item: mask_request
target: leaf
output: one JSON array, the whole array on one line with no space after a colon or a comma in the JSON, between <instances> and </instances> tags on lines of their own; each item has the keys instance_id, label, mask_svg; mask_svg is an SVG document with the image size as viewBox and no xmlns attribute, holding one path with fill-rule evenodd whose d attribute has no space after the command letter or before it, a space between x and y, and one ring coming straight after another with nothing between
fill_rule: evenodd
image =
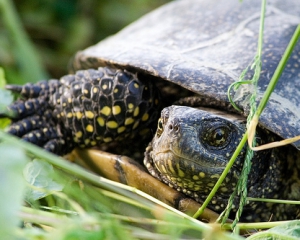
<instances>
[{"instance_id":1,"label":"leaf","mask_svg":"<svg viewBox=\"0 0 300 240\"><path fill-rule=\"evenodd\" d=\"M19 220L17 214L20 208L22 203L22 199L25 187L24 179L22 175L22 171L26 163L26 157L25 152L20 149L13 146L5 143L1 143L0 146L1 157L0 162L0 197L0 233L1 239L14 239L15 230L19 223Z\"/></svg>"},{"instance_id":2,"label":"leaf","mask_svg":"<svg viewBox=\"0 0 300 240\"><path fill-rule=\"evenodd\" d=\"M6 111L6 107L10 104L11 104L14 99L14 98L10 91L4 90L5 84L6 86L6 81L3 68L0 67L0 113L4 112Z\"/></svg>"},{"instance_id":3,"label":"leaf","mask_svg":"<svg viewBox=\"0 0 300 240\"><path fill-rule=\"evenodd\" d=\"M5 87L6 83L5 75L4 72L3 68L0 67L0 89L3 89Z\"/></svg>"},{"instance_id":4,"label":"leaf","mask_svg":"<svg viewBox=\"0 0 300 240\"><path fill-rule=\"evenodd\" d=\"M247 239L252 240L274 240L272 239L281 240L295 240L300 239L300 220L294 220L296 221L291 221L285 224L280 225L276 227L270 229L266 231L257 233L247 238Z\"/></svg>"},{"instance_id":5,"label":"leaf","mask_svg":"<svg viewBox=\"0 0 300 240\"><path fill-rule=\"evenodd\" d=\"M64 186L53 179L54 177L54 170L52 165L46 162L39 160L35 159L27 164L23 172L25 180L33 187L28 187L26 190L25 196L25 200L29 202L37 200L42 198L52 193L50 192L53 191L62 191L62 190Z\"/></svg>"},{"instance_id":6,"label":"leaf","mask_svg":"<svg viewBox=\"0 0 300 240\"><path fill-rule=\"evenodd\" d=\"M6 107L10 104L11 104L14 99L14 98L10 91L5 90L3 89L6 84L6 81L4 72L3 68L0 67L0 114L3 113L4 113L8 110L7 109ZM10 122L11 121L7 118L0 118L0 129L4 129Z\"/></svg>"},{"instance_id":7,"label":"leaf","mask_svg":"<svg viewBox=\"0 0 300 240\"><path fill-rule=\"evenodd\" d=\"M0 114L3 113L7 114L7 108L6 108L13 100L13 96L9 91L5 90L4 90L0 88ZM0 129L4 129L11 121L7 118L0 118ZM0 69L1 71L1 67Z\"/></svg>"}]
</instances>

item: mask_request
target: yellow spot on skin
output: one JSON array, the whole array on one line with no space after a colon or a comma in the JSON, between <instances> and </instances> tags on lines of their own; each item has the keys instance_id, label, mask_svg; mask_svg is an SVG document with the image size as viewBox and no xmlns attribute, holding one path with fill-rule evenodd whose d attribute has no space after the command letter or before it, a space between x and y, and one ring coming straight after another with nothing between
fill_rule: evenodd
<instances>
[{"instance_id":1,"label":"yellow spot on skin","mask_svg":"<svg viewBox=\"0 0 300 240\"><path fill-rule=\"evenodd\" d=\"M138 116L139 112L139 107L137 106L134 111L133 115L134 117Z\"/></svg>"},{"instance_id":2,"label":"yellow spot on skin","mask_svg":"<svg viewBox=\"0 0 300 240\"><path fill-rule=\"evenodd\" d=\"M96 141L91 141L91 145L94 146L97 144Z\"/></svg>"},{"instance_id":3,"label":"yellow spot on skin","mask_svg":"<svg viewBox=\"0 0 300 240\"><path fill-rule=\"evenodd\" d=\"M67 113L66 117L68 118L72 118L73 116L72 112L68 112L70 113Z\"/></svg>"},{"instance_id":4,"label":"yellow spot on skin","mask_svg":"<svg viewBox=\"0 0 300 240\"><path fill-rule=\"evenodd\" d=\"M85 114L86 117L90 119L94 118L94 113L90 111L86 111Z\"/></svg>"},{"instance_id":5,"label":"yellow spot on skin","mask_svg":"<svg viewBox=\"0 0 300 240\"><path fill-rule=\"evenodd\" d=\"M106 125L108 128L112 128L113 129L118 127L118 125L116 121L108 121L106 124Z\"/></svg>"},{"instance_id":6,"label":"yellow spot on skin","mask_svg":"<svg viewBox=\"0 0 300 240\"><path fill-rule=\"evenodd\" d=\"M111 113L111 108L107 106L106 106L102 108L100 112L101 113L105 115L105 116L109 116Z\"/></svg>"},{"instance_id":7,"label":"yellow spot on skin","mask_svg":"<svg viewBox=\"0 0 300 240\"><path fill-rule=\"evenodd\" d=\"M132 129L136 129L138 127L139 123L139 121L136 121L133 126Z\"/></svg>"},{"instance_id":8,"label":"yellow spot on skin","mask_svg":"<svg viewBox=\"0 0 300 240\"><path fill-rule=\"evenodd\" d=\"M200 178L196 175L195 174L192 178L194 179L192 180L198 180Z\"/></svg>"},{"instance_id":9,"label":"yellow spot on skin","mask_svg":"<svg viewBox=\"0 0 300 240\"><path fill-rule=\"evenodd\" d=\"M112 111L114 115L117 115L121 113L121 107L117 105L115 105L114 107L113 105Z\"/></svg>"},{"instance_id":10,"label":"yellow spot on skin","mask_svg":"<svg viewBox=\"0 0 300 240\"><path fill-rule=\"evenodd\" d=\"M79 89L80 88L78 84L76 84L75 86L74 84L74 89Z\"/></svg>"},{"instance_id":11,"label":"yellow spot on skin","mask_svg":"<svg viewBox=\"0 0 300 240\"><path fill-rule=\"evenodd\" d=\"M203 178L205 177L205 173L204 172L200 172L199 175L202 179Z\"/></svg>"},{"instance_id":12,"label":"yellow spot on skin","mask_svg":"<svg viewBox=\"0 0 300 240\"><path fill-rule=\"evenodd\" d=\"M105 121L102 117L98 117L97 120L98 124L103 127L105 125Z\"/></svg>"},{"instance_id":13,"label":"yellow spot on skin","mask_svg":"<svg viewBox=\"0 0 300 240\"><path fill-rule=\"evenodd\" d=\"M104 90L106 90L108 86L105 84L102 86L103 91Z\"/></svg>"},{"instance_id":14,"label":"yellow spot on skin","mask_svg":"<svg viewBox=\"0 0 300 240\"><path fill-rule=\"evenodd\" d=\"M106 137L108 138L104 138L103 141L106 142L111 142L112 140L112 138L110 137Z\"/></svg>"},{"instance_id":15,"label":"yellow spot on skin","mask_svg":"<svg viewBox=\"0 0 300 240\"><path fill-rule=\"evenodd\" d=\"M128 110L133 110L134 106L134 104L130 103L128 105Z\"/></svg>"},{"instance_id":16,"label":"yellow spot on skin","mask_svg":"<svg viewBox=\"0 0 300 240\"><path fill-rule=\"evenodd\" d=\"M139 84L135 83L134 82L134 87L137 88L139 88Z\"/></svg>"},{"instance_id":17,"label":"yellow spot on skin","mask_svg":"<svg viewBox=\"0 0 300 240\"><path fill-rule=\"evenodd\" d=\"M86 131L89 132L93 132L94 129L92 125L91 126L90 124L86 126Z\"/></svg>"},{"instance_id":18,"label":"yellow spot on skin","mask_svg":"<svg viewBox=\"0 0 300 240\"><path fill-rule=\"evenodd\" d=\"M72 103L72 99L70 98L69 97L67 101L69 102L67 103Z\"/></svg>"},{"instance_id":19,"label":"yellow spot on skin","mask_svg":"<svg viewBox=\"0 0 300 240\"><path fill-rule=\"evenodd\" d=\"M84 91L84 94L88 94L89 93L87 89L84 89L83 93Z\"/></svg>"},{"instance_id":20,"label":"yellow spot on skin","mask_svg":"<svg viewBox=\"0 0 300 240\"><path fill-rule=\"evenodd\" d=\"M85 145L87 145L91 142L90 141L89 139L85 139L84 141Z\"/></svg>"},{"instance_id":21,"label":"yellow spot on skin","mask_svg":"<svg viewBox=\"0 0 300 240\"><path fill-rule=\"evenodd\" d=\"M64 112L61 112L60 116L61 115L63 117L65 115Z\"/></svg>"},{"instance_id":22,"label":"yellow spot on skin","mask_svg":"<svg viewBox=\"0 0 300 240\"><path fill-rule=\"evenodd\" d=\"M158 105L159 104L159 100L157 99L155 99L155 105Z\"/></svg>"},{"instance_id":23,"label":"yellow spot on skin","mask_svg":"<svg viewBox=\"0 0 300 240\"><path fill-rule=\"evenodd\" d=\"M129 125L133 123L134 121L134 119L132 118L126 118L125 121L125 125Z\"/></svg>"},{"instance_id":24,"label":"yellow spot on skin","mask_svg":"<svg viewBox=\"0 0 300 240\"><path fill-rule=\"evenodd\" d=\"M98 92L98 88L93 88L93 93L97 93Z\"/></svg>"},{"instance_id":25,"label":"yellow spot on skin","mask_svg":"<svg viewBox=\"0 0 300 240\"><path fill-rule=\"evenodd\" d=\"M116 87L113 92L116 93L119 91Z\"/></svg>"},{"instance_id":26,"label":"yellow spot on skin","mask_svg":"<svg viewBox=\"0 0 300 240\"><path fill-rule=\"evenodd\" d=\"M126 127L124 126L122 126L118 128L117 132L120 133L124 132L126 129Z\"/></svg>"},{"instance_id":27,"label":"yellow spot on skin","mask_svg":"<svg viewBox=\"0 0 300 240\"><path fill-rule=\"evenodd\" d=\"M75 137L79 139L80 138L82 137L82 133L83 132L79 131L75 133Z\"/></svg>"},{"instance_id":28,"label":"yellow spot on skin","mask_svg":"<svg viewBox=\"0 0 300 240\"><path fill-rule=\"evenodd\" d=\"M149 115L150 114L146 113L142 116L142 121L147 121L149 119Z\"/></svg>"},{"instance_id":29,"label":"yellow spot on skin","mask_svg":"<svg viewBox=\"0 0 300 240\"><path fill-rule=\"evenodd\" d=\"M62 105L64 108L66 105L65 101Z\"/></svg>"},{"instance_id":30,"label":"yellow spot on skin","mask_svg":"<svg viewBox=\"0 0 300 240\"><path fill-rule=\"evenodd\" d=\"M76 112L76 115L77 119L81 119L82 117L82 113L80 112Z\"/></svg>"},{"instance_id":31,"label":"yellow spot on skin","mask_svg":"<svg viewBox=\"0 0 300 240\"><path fill-rule=\"evenodd\" d=\"M219 174L215 174L210 176L212 178L219 178L221 176Z\"/></svg>"},{"instance_id":32,"label":"yellow spot on skin","mask_svg":"<svg viewBox=\"0 0 300 240\"><path fill-rule=\"evenodd\" d=\"M185 174L180 168L179 164L177 162L176 167L178 172L178 176L182 178L183 176L184 178Z\"/></svg>"}]
</instances>

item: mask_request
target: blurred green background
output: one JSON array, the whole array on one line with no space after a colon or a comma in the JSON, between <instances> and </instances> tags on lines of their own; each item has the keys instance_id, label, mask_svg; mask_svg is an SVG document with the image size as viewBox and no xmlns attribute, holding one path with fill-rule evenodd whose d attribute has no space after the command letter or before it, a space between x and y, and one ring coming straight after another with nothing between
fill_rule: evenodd
<instances>
[{"instance_id":1,"label":"blurred green background","mask_svg":"<svg viewBox=\"0 0 300 240\"><path fill-rule=\"evenodd\" d=\"M0 0L0 66L4 69L7 81L11 83L16 83L33 82L42 77L49 77L58 78L67 72L67 68L68 62L75 52L88 46L96 43L107 36L115 33L122 28L153 9L162 5L171 0L60 0ZM13 15L17 17L29 38L24 40L24 35L18 35L19 30L14 23ZM33 53L41 65L41 71L35 74L35 69L40 67L31 62L30 53ZM34 46L34 49L30 48L30 44Z\"/></svg>"}]
</instances>

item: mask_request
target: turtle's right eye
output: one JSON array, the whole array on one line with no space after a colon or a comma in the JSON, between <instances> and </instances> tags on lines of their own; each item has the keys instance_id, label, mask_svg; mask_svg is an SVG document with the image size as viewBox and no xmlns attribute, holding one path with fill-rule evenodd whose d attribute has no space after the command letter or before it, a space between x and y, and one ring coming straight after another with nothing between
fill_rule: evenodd
<instances>
[{"instance_id":1,"label":"turtle's right eye","mask_svg":"<svg viewBox=\"0 0 300 240\"><path fill-rule=\"evenodd\" d=\"M233 138L234 140L235 133L235 129L228 121L219 119L209 119L211 120L204 121L202 127L200 137L201 141L207 148L212 149L223 149L227 147L232 141Z\"/></svg>"},{"instance_id":2,"label":"turtle's right eye","mask_svg":"<svg viewBox=\"0 0 300 240\"><path fill-rule=\"evenodd\" d=\"M207 133L205 138L206 138L208 144L214 147L217 147L221 148L226 146L230 141L230 130L226 127L223 126L215 128L209 130Z\"/></svg>"},{"instance_id":3,"label":"turtle's right eye","mask_svg":"<svg viewBox=\"0 0 300 240\"><path fill-rule=\"evenodd\" d=\"M158 121L157 132L157 137L160 137L163 131L163 120L161 117Z\"/></svg>"}]
</instances>

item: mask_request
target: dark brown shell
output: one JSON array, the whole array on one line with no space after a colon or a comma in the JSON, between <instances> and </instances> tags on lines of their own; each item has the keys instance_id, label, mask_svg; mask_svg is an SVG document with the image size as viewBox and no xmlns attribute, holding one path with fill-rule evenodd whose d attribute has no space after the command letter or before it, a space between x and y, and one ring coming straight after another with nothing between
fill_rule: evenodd
<instances>
[{"instance_id":1,"label":"dark brown shell","mask_svg":"<svg viewBox=\"0 0 300 240\"><path fill-rule=\"evenodd\" d=\"M73 65L74 69L81 69L109 65L146 72L177 84L201 95L215 98L228 103L227 90L230 84L238 79L240 74L252 61L256 53L260 16L261 0L246 0L242 2L235 0L185 0L172 2L143 17L118 33L83 51L77 53ZM300 43L299 41L273 93L269 102L260 119L260 124L284 138L293 137L300 134ZM258 88L258 99L260 99L277 66L284 51L297 25L300 21L300 5L298 0L280 1L268 1L265 22L262 70ZM244 85L232 96L238 105L243 111L246 116L249 111L248 100L251 89L251 85ZM300 140L293 145L300 148Z\"/></svg>"}]
</instances>

